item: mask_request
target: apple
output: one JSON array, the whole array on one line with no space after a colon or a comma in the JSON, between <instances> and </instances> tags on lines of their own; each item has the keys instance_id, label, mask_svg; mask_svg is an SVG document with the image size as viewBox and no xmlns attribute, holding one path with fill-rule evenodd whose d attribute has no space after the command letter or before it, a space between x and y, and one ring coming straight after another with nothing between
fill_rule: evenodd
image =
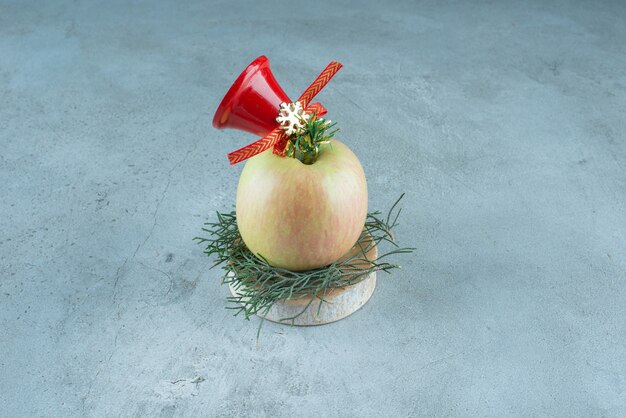
<instances>
[{"instance_id":1,"label":"apple","mask_svg":"<svg viewBox=\"0 0 626 418\"><path fill-rule=\"evenodd\" d=\"M304 164L298 159L278 156L268 150L249 159L242 171L237 190L236 209L238 228L243 241L252 253L266 260L273 266L294 271L302 271L325 266L337 260L354 246L363 230L367 213L367 186L364 171L357 157L345 144L334 139L328 143L321 144L317 160L311 164Z\"/></svg>"}]
</instances>

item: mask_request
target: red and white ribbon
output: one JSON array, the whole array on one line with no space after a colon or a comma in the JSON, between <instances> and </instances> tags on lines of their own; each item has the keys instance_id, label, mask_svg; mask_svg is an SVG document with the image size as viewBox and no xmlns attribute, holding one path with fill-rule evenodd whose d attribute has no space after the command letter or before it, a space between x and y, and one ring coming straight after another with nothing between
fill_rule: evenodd
<instances>
[{"instance_id":1,"label":"red and white ribbon","mask_svg":"<svg viewBox=\"0 0 626 418\"><path fill-rule=\"evenodd\" d=\"M228 154L228 158L231 165L233 165L252 157L273 147L274 154L284 156L284 149L289 138L279 125L267 135L252 143ZM320 103L316 102L309 105L310 101L321 91L332 78L342 67L341 63L333 61L321 72L315 80L302 94L298 100L304 109L304 113L313 114L320 116L324 115L327 111Z\"/></svg>"}]
</instances>

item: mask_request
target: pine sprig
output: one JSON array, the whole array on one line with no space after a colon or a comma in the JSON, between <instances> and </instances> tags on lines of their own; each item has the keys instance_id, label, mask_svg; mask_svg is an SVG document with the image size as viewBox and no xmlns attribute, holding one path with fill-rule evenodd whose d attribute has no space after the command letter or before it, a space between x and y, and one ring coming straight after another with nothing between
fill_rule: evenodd
<instances>
[{"instance_id":1,"label":"pine sprig","mask_svg":"<svg viewBox=\"0 0 626 418\"><path fill-rule=\"evenodd\" d=\"M205 254L217 260L211 268L221 264L225 274L221 283L232 285L239 295L226 298L231 305L226 308L235 310L235 315L243 313L245 320L254 315L264 317L278 300L296 300L310 298L305 308L298 314L291 318L284 318L280 321L294 322L316 299L319 303L318 312L324 302L324 297L332 289L354 285L367 278L372 272L381 271L388 272L401 266L385 261L388 257L412 252L415 248L401 247L395 242L392 229L396 227L400 209L396 209L404 194L393 205L384 219L379 211L368 213L361 237L357 243L359 250L354 255L321 268L307 271L295 272L272 266L261 255L256 256L245 246L238 230L235 212L225 213L217 213L217 222L205 222L202 230L206 236L193 238L200 244L205 244ZM378 245L379 255L374 259L368 258L368 252ZM380 252L382 242L390 243L393 248L385 253ZM258 327L260 331L263 320Z\"/></svg>"},{"instance_id":2,"label":"pine sprig","mask_svg":"<svg viewBox=\"0 0 626 418\"><path fill-rule=\"evenodd\" d=\"M313 114L309 119L302 119L304 123L304 128L299 132L293 135L290 138L285 147L285 156L295 158L306 164L313 164L317 159L319 155L319 149L322 144L330 142L336 132L338 132L338 129L332 129L336 124L322 118L318 118Z\"/></svg>"}]
</instances>

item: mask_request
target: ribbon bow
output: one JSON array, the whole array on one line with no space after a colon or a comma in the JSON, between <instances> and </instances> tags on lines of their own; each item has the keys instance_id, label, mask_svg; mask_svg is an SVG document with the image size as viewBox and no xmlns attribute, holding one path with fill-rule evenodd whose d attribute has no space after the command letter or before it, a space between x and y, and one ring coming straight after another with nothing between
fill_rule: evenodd
<instances>
[{"instance_id":1,"label":"ribbon bow","mask_svg":"<svg viewBox=\"0 0 626 418\"><path fill-rule=\"evenodd\" d=\"M284 150L289 138L281 128L281 126L278 126L265 136L250 144L228 154L228 158L231 165L233 165L252 157L274 146L273 153L284 157ZM309 105L310 101L323 89L330 80L342 67L341 63L333 61L321 72L315 80L302 94L298 99L305 113L310 114L314 113L318 116L324 115L327 111L320 103L316 102Z\"/></svg>"}]
</instances>

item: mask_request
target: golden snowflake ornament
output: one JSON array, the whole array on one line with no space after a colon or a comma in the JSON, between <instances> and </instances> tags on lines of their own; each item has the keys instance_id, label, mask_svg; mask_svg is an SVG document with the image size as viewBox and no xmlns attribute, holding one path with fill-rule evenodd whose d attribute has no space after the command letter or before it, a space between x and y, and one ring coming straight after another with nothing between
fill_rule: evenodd
<instances>
[{"instance_id":1,"label":"golden snowflake ornament","mask_svg":"<svg viewBox=\"0 0 626 418\"><path fill-rule=\"evenodd\" d=\"M310 115L306 114L299 101L292 103L280 103L279 115L276 120L287 136L291 136L300 132L304 129L306 122L310 117Z\"/></svg>"}]
</instances>

